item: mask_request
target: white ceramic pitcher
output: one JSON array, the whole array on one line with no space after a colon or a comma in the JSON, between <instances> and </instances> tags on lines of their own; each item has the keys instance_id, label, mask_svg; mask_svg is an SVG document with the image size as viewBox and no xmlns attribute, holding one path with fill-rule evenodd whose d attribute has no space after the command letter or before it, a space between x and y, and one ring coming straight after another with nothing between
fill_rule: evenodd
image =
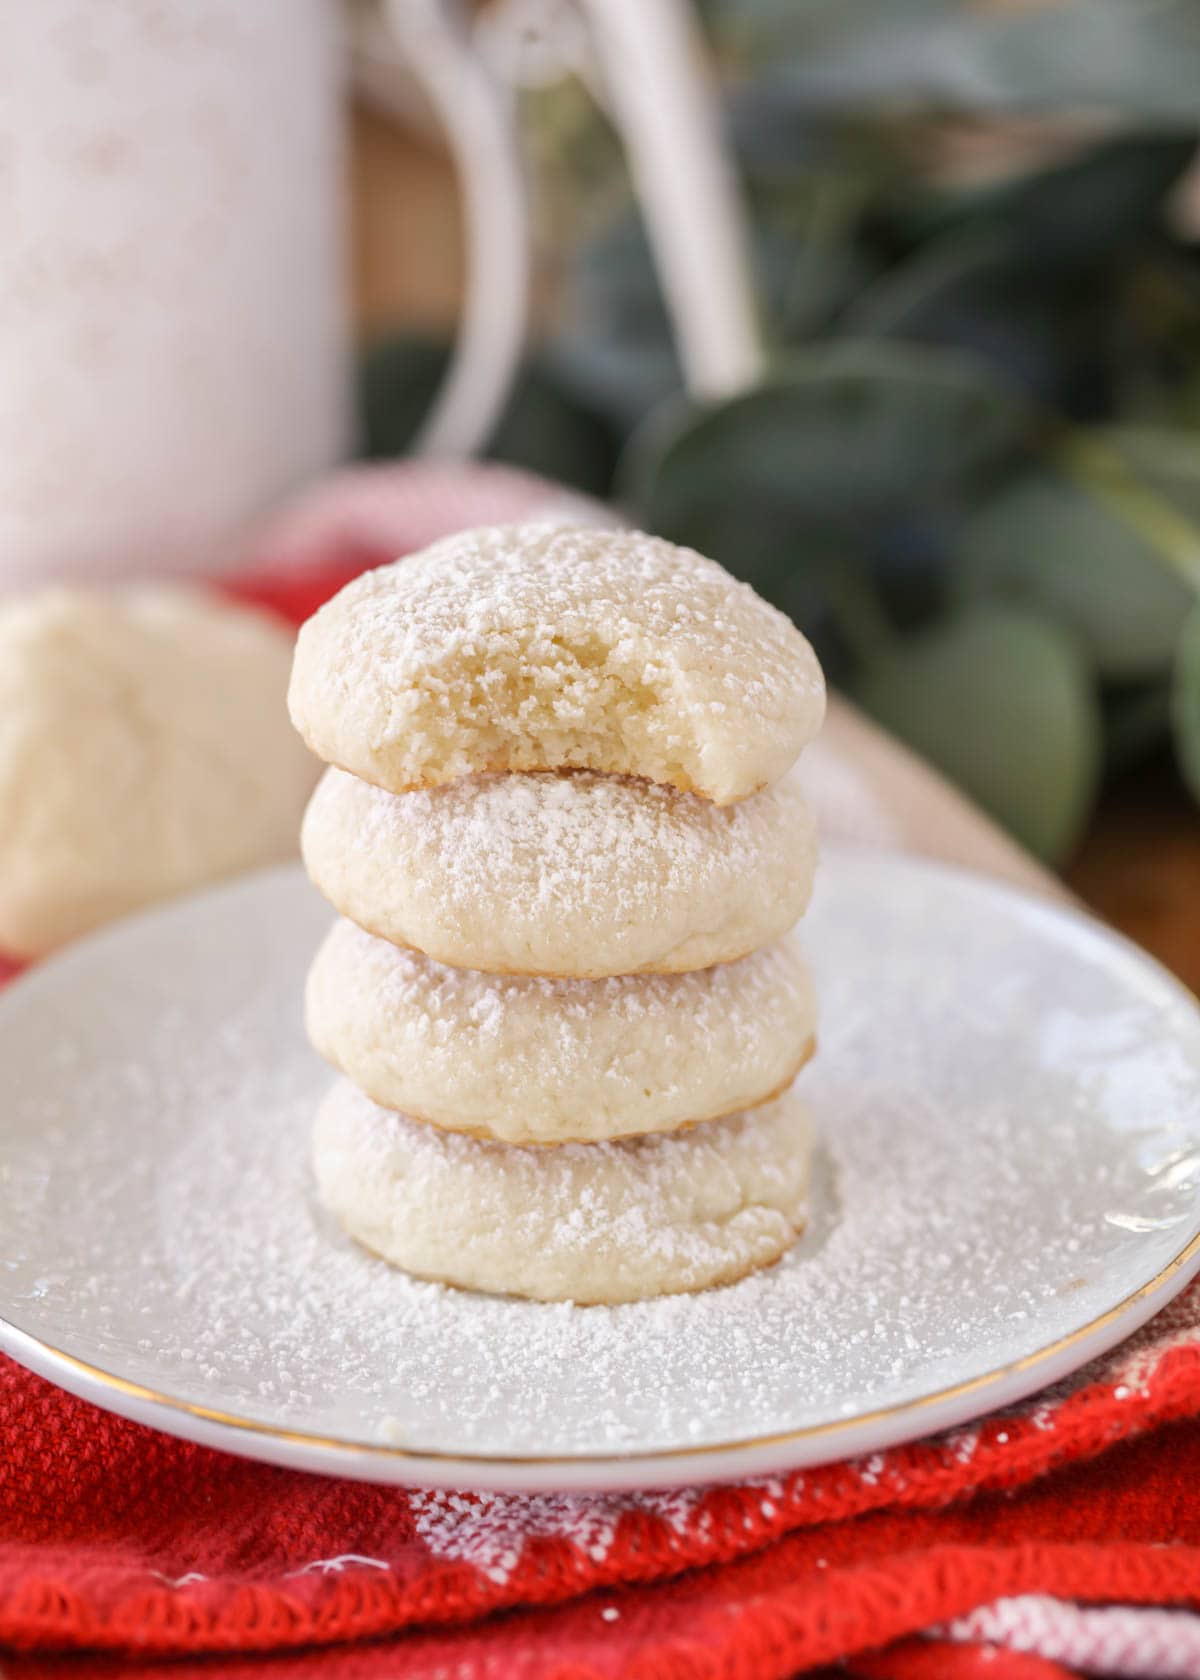
<instances>
[{"instance_id":1,"label":"white ceramic pitcher","mask_svg":"<svg viewBox=\"0 0 1200 1680\"><path fill-rule=\"evenodd\" d=\"M29 0L0 10L0 585L218 567L257 513L334 462L347 448L350 364L345 301L341 147L344 100L342 3L326 0ZM573 14L599 89L627 147L691 390L722 395L752 381L761 364L735 191L709 96L702 47L687 0L524 0L553 27ZM530 251L511 89L488 61L469 10L455 0L344 0L360 47L359 70L377 54L385 86L408 76L437 115L459 162L470 272L454 360L415 446L426 453L464 455L482 445L505 401L523 346ZM512 23L514 0L479 13L482 23Z\"/></svg>"},{"instance_id":2,"label":"white ceramic pitcher","mask_svg":"<svg viewBox=\"0 0 1200 1680\"><path fill-rule=\"evenodd\" d=\"M349 362L345 300L341 136L344 111L342 16L335 0L21 0L0 7L0 586L56 578L99 580L119 573L181 570L217 564L245 520L343 454L347 440Z\"/></svg>"}]
</instances>

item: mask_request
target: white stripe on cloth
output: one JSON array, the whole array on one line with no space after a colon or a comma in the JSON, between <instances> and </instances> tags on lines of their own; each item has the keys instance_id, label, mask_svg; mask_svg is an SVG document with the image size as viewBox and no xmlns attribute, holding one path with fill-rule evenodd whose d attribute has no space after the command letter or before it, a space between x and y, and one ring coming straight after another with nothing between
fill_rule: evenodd
<instances>
[{"instance_id":1,"label":"white stripe on cloth","mask_svg":"<svg viewBox=\"0 0 1200 1680\"><path fill-rule=\"evenodd\" d=\"M1200 1680L1200 1615L1182 1611L1124 1606L1088 1607L1046 1596L1024 1595L1000 1599L928 1632L929 1637L1002 1646L1011 1650L1033 1654L1094 1675L1119 1676L1124 1680Z\"/></svg>"}]
</instances>

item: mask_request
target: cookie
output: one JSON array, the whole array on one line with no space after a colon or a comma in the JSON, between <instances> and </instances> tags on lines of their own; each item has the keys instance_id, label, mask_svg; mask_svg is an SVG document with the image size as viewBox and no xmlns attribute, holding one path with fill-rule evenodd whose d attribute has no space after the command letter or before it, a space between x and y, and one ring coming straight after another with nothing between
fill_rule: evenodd
<instances>
[{"instance_id":1,"label":"cookie","mask_svg":"<svg viewBox=\"0 0 1200 1680\"><path fill-rule=\"evenodd\" d=\"M295 855L297 826L315 779L314 764L289 725L285 700L292 649L289 631L265 615L189 588L143 587L109 591L57 587L0 604L0 951L31 958L141 906L228 875Z\"/></svg>"},{"instance_id":2,"label":"cookie","mask_svg":"<svg viewBox=\"0 0 1200 1680\"><path fill-rule=\"evenodd\" d=\"M318 1112L312 1155L319 1198L352 1236L378 1255L417 1276L486 1292L584 1304L629 1302L729 1283L780 1258L804 1224L811 1148L810 1122L804 1106L791 1091L760 1108L682 1133L547 1150L520 1148L440 1131L378 1106L346 1080L337 1082Z\"/></svg>"},{"instance_id":3,"label":"cookie","mask_svg":"<svg viewBox=\"0 0 1200 1680\"><path fill-rule=\"evenodd\" d=\"M392 945L341 919L321 946L308 977L306 1008L309 1036L318 1051L380 1104L444 1128L523 1145L602 1140L675 1128L756 1106L788 1084L813 1051L816 1011L810 975L793 934L735 963L678 975L649 974L591 980L499 976L448 966Z\"/></svg>"},{"instance_id":4,"label":"cookie","mask_svg":"<svg viewBox=\"0 0 1200 1680\"><path fill-rule=\"evenodd\" d=\"M304 819L301 848L312 881L343 915L387 940L418 950L443 963L497 973L593 978L642 972L680 972L735 960L783 935L808 907L816 865L815 829L794 771L770 789L728 808L654 783L587 772L470 777L433 789L395 795L332 768L318 785Z\"/></svg>"},{"instance_id":5,"label":"cookie","mask_svg":"<svg viewBox=\"0 0 1200 1680\"><path fill-rule=\"evenodd\" d=\"M641 533L538 524L469 530L352 581L300 629L289 694L292 721L319 758L396 793L481 773L582 769L639 777L700 794L724 806L778 782L820 726L824 707L824 680L810 645L788 619L713 562L693 552Z\"/></svg>"}]
</instances>

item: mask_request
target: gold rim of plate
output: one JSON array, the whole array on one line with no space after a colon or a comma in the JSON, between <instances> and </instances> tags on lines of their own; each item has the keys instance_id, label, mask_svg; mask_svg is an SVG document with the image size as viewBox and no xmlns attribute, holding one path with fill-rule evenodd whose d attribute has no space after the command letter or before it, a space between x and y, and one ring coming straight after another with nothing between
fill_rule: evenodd
<instances>
[{"instance_id":1,"label":"gold rim of plate","mask_svg":"<svg viewBox=\"0 0 1200 1680\"><path fill-rule=\"evenodd\" d=\"M1032 1371L1060 1353L1121 1320L1159 1291L1200 1253L1200 1230L1154 1277L1096 1318L1015 1361L920 1397L819 1424L726 1441L608 1453L500 1455L466 1450L425 1449L378 1442L354 1441L275 1426L175 1397L116 1375L68 1353L1 1317L0 1328L110 1391L160 1406L168 1411L264 1439L341 1454L413 1462L474 1464L482 1468L614 1467L660 1460L698 1459L833 1437L846 1430L920 1414L928 1408L974 1394L1011 1376Z\"/></svg>"}]
</instances>

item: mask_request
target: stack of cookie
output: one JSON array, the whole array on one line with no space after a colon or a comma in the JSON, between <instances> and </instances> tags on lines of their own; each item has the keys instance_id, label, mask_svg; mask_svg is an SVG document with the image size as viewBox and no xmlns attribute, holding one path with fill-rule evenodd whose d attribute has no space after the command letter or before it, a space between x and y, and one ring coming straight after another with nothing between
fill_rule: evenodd
<instances>
[{"instance_id":1,"label":"stack of cookie","mask_svg":"<svg viewBox=\"0 0 1200 1680\"><path fill-rule=\"evenodd\" d=\"M790 1086L814 1047L815 1001L792 927L808 903L815 866L814 830L791 766L823 717L824 683L810 646L782 615L701 555L637 533L530 525L465 532L355 580L301 629L289 696L295 726L329 766L304 819L303 851L311 879L341 913L308 977L307 1024L314 1045L343 1075L317 1115L314 1156L319 1195L358 1240L416 1276L551 1301L616 1302L724 1283L777 1259L803 1224L808 1173L809 1119Z\"/></svg>"}]
</instances>

